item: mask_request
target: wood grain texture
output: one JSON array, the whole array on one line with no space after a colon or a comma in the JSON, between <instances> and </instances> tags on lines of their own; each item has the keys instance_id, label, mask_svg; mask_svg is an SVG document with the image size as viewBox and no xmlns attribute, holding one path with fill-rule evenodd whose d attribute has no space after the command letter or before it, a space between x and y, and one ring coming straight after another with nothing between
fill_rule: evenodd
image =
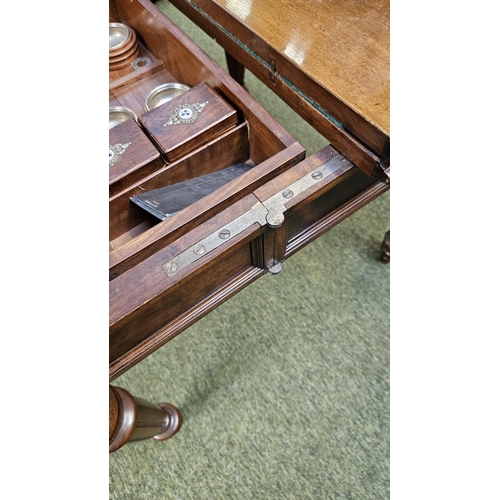
<instances>
[{"instance_id":1,"label":"wood grain texture","mask_svg":"<svg viewBox=\"0 0 500 500\"><path fill-rule=\"evenodd\" d=\"M136 30L141 41L156 58L163 61L166 69L170 72L176 81L184 83L192 87L204 82L216 91L238 110L253 127L254 123L262 122L267 130L267 144L262 144L268 151L268 146L272 146L274 153L296 142L294 138L238 84L185 34L148 0L136 0L130 1L120 0L116 3L121 21Z\"/></svg>"},{"instance_id":2,"label":"wood grain texture","mask_svg":"<svg viewBox=\"0 0 500 500\"><path fill-rule=\"evenodd\" d=\"M366 190L375 187L373 199L386 190L388 186L365 174L352 163L347 161L339 169L317 181L314 185L297 194L284 204L285 210L284 214L285 220L282 227L278 228L276 238L280 237L281 241L276 246L276 254L281 251L280 257L275 257L275 261L282 261L323 233L366 204L365 196ZM264 203L277 193L281 192L293 183L314 171L332 159L342 155L332 147L327 146L256 190L254 194Z\"/></svg>"},{"instance_id":3,"label":"wood grain texture","mask_svg":"<svg viewBox=\"0 0 500 500\"><path fill-rule=\"evenodd\" d=\"M174 79L194 87L204 82L235 111L238 124L215 139L134 183L110 197L110 274L109 375L111 381L267 271L277 272L282 261L316 237L389 188L385 185L356 168L362 165L367 173L380 157L348 130L336 128L330 135L342 146L341 153L349 149L351 162L285 204L285 223L278 227L255 223L170 276L162 266L185 251L189 251L204 238L258 205L340 153L330 146L305 160L305 149L217 65L147 0L117 0L116 10L120 19L137 31L144 46L161 63L152 71L143 73L144 78L122 75L117 81L121 83L110 90L110 100L137 107L145 97L146 88L165 71ZM130 196L201 175L239 162L251 162L254 166L251 170L167 220L159 222L130 202ZM292 101L294 91L279 75L273 85L284 90ZM311 118L318 112L311 103L301 99L298 105ZM331 133L332 124L325 116L313 122L321 129Z\"/></svg>"},{"instance_id":4,"label":"wood grain texture","mask_svg":"<svg viewBox=\"0 0 500 500\"><path fill-rule=\"evenodd\" d=\"M124 106L131 108L139 116L146 113L145 106L146 99L150 92L156 87L161 84L176 81L172 74L163 67L159 70L145 75L140 79L136 81L129 81L128 85L114 91L113 93L117 100Z\"/></svg>"},{"instance_id":5,"label":"wood grain texture","mask_svg":"<svg viewBox=\"0 0 500 500\"><path fill-rule=\"evenodd\" d=\"M122 56L116 56L109 59L109 75L110 89L121 84L122 81L132 80L136 78L138 74L149 70L157 61L151 52L136 38L135 49L132 53L128 53L126 58ZM132 63L139 57L148 59L152 62L147 64L144 67L136 69L132 67ZM118 64L116 61L121 58L121 62L127 60L127 64ZM131 32L135 34L135 30Z\"/></svg>"},{"instance_id":6,"label":"wood grain texture","mask_svg":"<svg viewBox=\"0 0 500 500\"><path fill-rule=\"evenodd\" d=\"M143 80L147 77L164 69L164 63L160 60L156 60L148 50L144 49L142 53L140 53L140 57L148 57L152 62L148 65L133 71L132 68L126 68L122 70L114 71L110 71L110 80L109 87L111 96L115 90L116 91L126 86L129 86L139 81Z\"/></svg>"},{"instance_id":7,"label":"wood grain texture","mask_svg":"<svg viewBox=\"0 0 500 500\"><path fill-rule=\"evenodd\" d=\"M265 273L264 269L255 265L244 270L240 273L234 275L222 285L198 301L195 307L190 308L162 327L150 336L132 346L127 352L110 362L109 367L110 382L118 377L193 324L199 319L210 312ZM250 245L259 240L259 236L249 242Z\"/></svg>"},{"instance_id":8,"label":"wood grain texture","mask_svg":"<svg viewBox=\"0 0 500 500\"><path fill-rule=\"evenodd\" d=\"M351 164L330 179L325 179L325 183L321 186L317 187L312 194L306 195L301 199L300 198L291 203L287 214L288 226L288 234L287 247L299 236L310 230L310 228L326 217L330 217L345 204L351 202L361 193L372 185L381 183L366 175ZM286 252L288 257L288 247Z\"/></svg>"},{"instance_id":9,"label":"wood grain texture","mask_svg":"<svg viewBox=\"0 0 500 500\"><path fill-rule=\"evenodd\" d=\"M110 428L109 441L109 453L115 452L127 443L152 438L159 440L168 439L178 432L182 424L182 415L176 407L168 403L161 403L156 405L144 399L135 397L121 387L109 386L109 424Z\"/></svg>"},{"instance_id":10,"label":"wood grain texture","mask_svg":"<svg viewBox=\"0 0 500 500\"><path fill-rule=\"evenodd\" d=\"M141 116L139 120L143 127L161 149L167 162L173 162L197 148L201 147L236 125L237 121L237 115L234 109L205 83L201 83L182 94ZM195 121L182 122L182 109L195 117ZM182 108L186 106L198 106L199 112L190 107ZM176 119L178 123L172 122Z\"/></svg>"},{"instance_id":11,"label":"wood grain texture","mask_svg":"<svg viewBox=\"0 0 500 500\"><path fill-rule=\"evenodd\" d=\"M113 388L109 385L109 438L110 442L117 433L120 419L120 400L119 396Z\"/></svg>"},{"instance_id":12,"label":"wood grain texture","mask_svg":"<svg viewBox=\"0 0 500 500\"><path fill-rule=\"evenodd\" d=\"M219 211L225 209L237 200L250 193L257 187L265 183L303 158L303 147L297 144L262 163L236 179L230 182L213 193L196 202L173 217L156 224L153 229L143 232L123 246L114 250L110 255L109 264L110 274L121 274L175 239L193 229L199 224L207 220ZM124 212L120 209L129 203L123 192L120 203L117 198L110 201L110 222L111 240L119 236L121 230L117 231L117 223L121 229L124 224L128 227L132 227L144 221L142 213L138 218L131 209ZM197 166L204 163L198 161L207 152L208 146L196 152L188 159L184 159L196 170ZM141 186L133 187L142 191ZM227 158L226 154L220 157ZM171 168L177 164L173 163Z\"/></svg>"},{"instance_id":13,"label":"wood grain texture","mask_svg":"<svg viewBox=\"0 0 500 500\"><path fill-rule=\"evenodd\" d=\"M339 150L353 160L357 160L346 147L344 133L356 139L361 148L366 147L381 156L390 131L390 84L389 65L390 61L389 0L378 0L371 2L356 0L293 0L238 2L227 0L172 0L173 4L222 45L228 53L249 69L328 139ZM335 122L341 122L340 130L335 126ZM359 166L368 172L368 167L364 164Z\"/></svg>"},{"instance_id":14,"label":"wood grain texture","mask_svg":"<svg viewBox=\"0 0 500 500\"><path fill-rule=\"evenodd\" d=\"M116 4L115 0L109 0L109 21L110 23L115 22L120 22L120 17Z\"/></svg>"},{"instance_id":15,"label":"wood grain texture","mask_svg":"<svg viewBox=\"0 0 500 500\"><path fill-rule=\"evenodd\" d=\"M313 200L311 210L316 210L320 217L311 218L305 225L303 222L300 224L295 223L295 227L301 229L288 239L287 246L285 253L285 258L288 258L296 252L338 224L357 211L371 202L384 193L389 189L389 185L379 182L374 182L361 192L354 190L349 199L339 206L334 206L330 210L325 210L321 204L324 199L327 204L332 202L332 198L329 193L322 196L323 200ZM292 213L290 218L293 226L293 220L294 214ZM368 181L364 176L363 181ZM356 175L361 174L356 171ZM351 189L353 188L353 184L351 184ZM319 211L317 208L319 203ZM356 189L360 186L355 186Z\"/></svg>"},{"instance_id":16,"label":"wood grain texture","mask_svg":"<svg viewBox=\"0 0 500 500\"><path fill-rule=\"evenodd\" d=\"M334 0L330 1L318 0L253 0L249 2L235 2L231 0L215 0L219 5L265 41L266 45L287 57L304 74L309 76L338 98L359 115L389 135L390 124L389 115L390 21L390 0Z\"/></svg>"}]
</instances>

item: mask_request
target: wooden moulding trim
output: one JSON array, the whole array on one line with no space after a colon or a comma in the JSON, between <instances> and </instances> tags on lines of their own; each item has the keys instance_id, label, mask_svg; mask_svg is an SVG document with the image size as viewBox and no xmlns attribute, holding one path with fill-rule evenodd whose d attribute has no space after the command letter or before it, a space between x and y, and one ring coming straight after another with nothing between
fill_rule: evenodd
<instances>
[{"instance_id":1,"label":"wooden moulding trim","mask_svg":"<svg viewBox=\"0 0 500 500\"><path fill-rule=\"evenodd\" d=\"M330 229L385 192L389 189L389 185L379 182L377 182L342 206L329 215L323 218L313 225L305 229L291 240L287 246L285 253L286 259L302 248L302 247L323 234Z\"/></svg>"},{"instance_id":2,"label":"wooden moulding trim","mask_svg":"<svg viewBox=\"0 0 500 500\"><path fill-rule=\"evenodd\" d=\"M210 236L237 219L238 215L248 213L253 206L252 202L255 198L250 195L234 210L228 209L201 226L196 232L194 231L162 249L149 258L109 283L109 318L110 336L114 335L134 317L140 312L165 295L175 293L179 289L184 289L185 279L196 280L200 273L208 266L212 267L216 261L220 266L224 266L223 256L229 252L234 253L262 231L261 227L257 221L237 232L229 239L225 241L219 238L220 244L214 248L204 253L198 258L179 268L176 273L168 277L165 273L163 266L166 262L177 258L182 254L189 254L195 244ZM215 288L222 287L224 282L221 278ZM230 279L228 274L225 279Z\"/></svg>"},{"instance_id":3,"label":"wooden moulding trim","mask_svg":"<svg viewBox=\"0 0 500 500\"><path fill-rule=\"evenodd\" d=\"M191 308L163 328L159 330L122 356L110 364L109 369L109 373L110 381L114 380L146 357L189 327L202 317L230 298L239 291L264 274L266 270L256 267L252 267L224 285L195 306Z\"/></svg>"}]
</instances>

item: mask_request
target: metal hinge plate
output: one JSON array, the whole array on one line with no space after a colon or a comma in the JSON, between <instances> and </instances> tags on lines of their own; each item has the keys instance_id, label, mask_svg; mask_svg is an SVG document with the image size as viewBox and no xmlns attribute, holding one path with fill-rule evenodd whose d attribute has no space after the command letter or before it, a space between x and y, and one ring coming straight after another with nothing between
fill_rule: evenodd
<instances>
[{"instance_id":1,"label":"metal hinge plate","mask_svg":"<svg viewBox=\"0 0 500 500\"><path fill-rule=\"evenodd\" d=\"M267 217L268 224L272 227L280 227L284 221L284 213L286 210L285 204L295 197L311 187L317 183L322 179L330 175L338 170L348 162L346 156L336 156L312 172L307 174L288 186L283 190L263 202L264 206L270 211Z\"/></svg>"},{"instance_id":2,"label":"metal hinge plate","mask_svg":"<svg viewBox=\"0 0 500 500\"><path fill-rule=\"evenodd\" d=\"M259 202L254 205L251 209L189 248L185 250L162 266L168 276L172 276L212 251L257 222L263 227L266 223L267 209Z\"/></svg>"},{"instance_id":3,"label":"metal hinge plate","mask_svg":"<svg viewBox=\"0 0 500 500\"><path fill-rule=\"evenodd\" d=\"M348 162L344 156L336 156L312 172L307 174L263 202L256 203L251 209L201 240L165 263L162 267L168 276L172 276L211 252L256 223L260 223L261 228L267 224L274 229L281 226L285 219L286 203L326 177L338 170Z\"/></svg>"}]
</instances>

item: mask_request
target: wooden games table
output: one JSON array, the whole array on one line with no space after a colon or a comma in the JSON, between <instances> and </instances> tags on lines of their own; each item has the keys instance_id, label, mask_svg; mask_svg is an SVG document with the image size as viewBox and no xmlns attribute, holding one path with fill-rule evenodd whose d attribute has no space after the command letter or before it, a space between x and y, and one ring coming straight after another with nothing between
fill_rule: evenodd
<instances>
[{"instance_id":1,"label":"wooden games table","mask_svg":"<svg viewBox=\"0 0 500 500\"><path fill-rule=\"evenodd\" d=\"M238 125L212 142L161 168L110 193L110 382L265 272L278 273L285 259L390 188L389 128L389 0L273 0L169 0L226 50L229 76L148 0L110 0L110 22L122 21L141 35L141 49L154 62L137 72L110 73L110 104L134 107L150 86L160 83L160 76L195 86L205 82L238 110ZM133 194L183 180L196 167L210 165L219 168L247 160L256 168L184 210L174 217L152 226L131 207L129 200ZM147 438L168 439L179 430L183 417L170 403L151 404L118 387L110 386L110 453L128 442ZM331 143L306 159L304 148L242 88L246 67ZM389 233L382 246L384 263L389 261Z\"/></svg>"}]
</instances>

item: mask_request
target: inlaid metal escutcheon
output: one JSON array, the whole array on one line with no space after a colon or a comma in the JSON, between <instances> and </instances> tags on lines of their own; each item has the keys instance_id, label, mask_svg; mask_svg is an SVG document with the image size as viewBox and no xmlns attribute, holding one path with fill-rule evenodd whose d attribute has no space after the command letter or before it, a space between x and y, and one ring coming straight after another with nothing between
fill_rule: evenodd
<instances>
[{"instance_id":1,"label":"inlaid metal escutcheon","mask_svg":"<svg viewBox=\"0 0 500 500\"><path fill-rule=\"evenodd\" d=\"M177 125L181 124L194 123L205 107L209 103L207 101L203 103L184 104L177 107L164 126L171 125Z\"/></svg>"},{"instance_id":2,"label":"inlaid metal escutcheon","mask_svg":"<svg viewBox=\"0 0 500 500\"><path fill-rule=\"evenodd\" d=\"M131 143L130 141L129 143L123 144L120 143L112 145L109 146L109 165L110 167L114 165L120 158L123 153L124 153L126 149Z\"/></svg>"}]
</instances>

